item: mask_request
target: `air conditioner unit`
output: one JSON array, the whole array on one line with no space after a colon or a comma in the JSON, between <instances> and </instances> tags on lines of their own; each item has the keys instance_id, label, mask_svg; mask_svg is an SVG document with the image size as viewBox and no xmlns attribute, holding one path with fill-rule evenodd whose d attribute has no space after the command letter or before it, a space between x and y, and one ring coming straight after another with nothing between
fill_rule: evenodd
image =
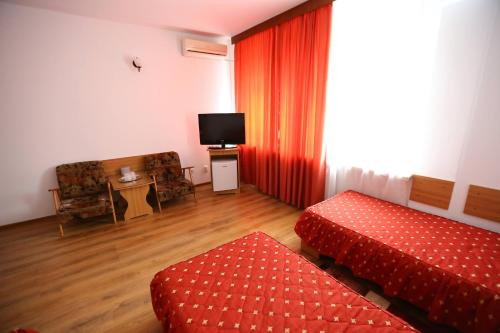
<instances>
[{"instance_id":1,"label":"air conditioner unit","mask_svg":"<svg viewBox=\"0 0 500 333\"><path fill-rule=\"evenodd\" d=\"M227 45L208 42L190 39L183 39L183 55L186 56L198 57L213 58L217 58L219 59L227 57Z\"/></svg>"}]
</instances>

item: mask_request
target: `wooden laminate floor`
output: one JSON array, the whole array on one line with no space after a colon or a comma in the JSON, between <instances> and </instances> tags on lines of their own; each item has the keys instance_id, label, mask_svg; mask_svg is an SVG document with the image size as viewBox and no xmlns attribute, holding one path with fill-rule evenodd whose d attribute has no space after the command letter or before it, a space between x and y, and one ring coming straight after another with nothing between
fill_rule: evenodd
<instances>
[{"instance_id":1,"label":"wooden laminate floor","mask_svg":"<svg viewBox=\"0 0 500 333\"><path fill-rule=\"evenodd\" d=\"M190 196L168 204L161 214L137 218L115 227L110 217L89 222L65 226L66 236L60 240L57 228L57 220L53 217L6 227L0 229L0 332L6 332L17 327L30 327L45 333L58 332L161 332L161 326L155 317L151 306L149 284L155 273L169 265L196 255L236 238L257 230L264 231L297 252L300 247L300 240L293 231L293 227L301 211L272 198L259 193L249 186L243 187L240 194L228 195L214 195L208 184L197 189L197 202Z\"/></svg>"},{"instance_id":2,"label":"wooden laminate floor","mask_svg":"<svg viewBox=\"0 0 500 333\"><path fill-rule=\"evenodd\" d=\"M197 201L191 196L168 203L161 214L137 218L115 226L110 216L66 226L64 239L59 238L56 218L52 217L0 228L0 333L19 327L31 327L44 333L59 332L162 332L160 324L156 319L151 306L149 284L155 273L169 265L202 253L212 248L257 230L265 232L296 252L300 252L300 241L293 228L301 211L268 196L258 193L252 186L244 186L240 194L214 195L209 184L197 188ZM428 322L426 313L403 301L389 297L391 304L387 310L404 319L425 333L455 333L454 329ZM369 281L355 277L347 268L333 264L330 258L322 258L314 262L333 276L363 296L370 290L383 295L382 289Z\"/></svg>"}]
</instances>

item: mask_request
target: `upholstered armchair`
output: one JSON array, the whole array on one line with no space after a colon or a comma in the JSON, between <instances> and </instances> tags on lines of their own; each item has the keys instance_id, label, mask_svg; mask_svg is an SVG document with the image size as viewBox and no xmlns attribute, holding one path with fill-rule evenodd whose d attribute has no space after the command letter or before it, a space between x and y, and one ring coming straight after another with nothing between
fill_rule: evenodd
<instances>
[{"instance_id":1,"label":"upholstered armchair","mask_svg":"<svg viewBox=\"0 0 500 333\"><path fill-rule=\"evenodd\" d=\"M53 195L55 211L61 217L59 225L60 237L64 236L63 223L72 218L79 218L83 219L96 216L112 213L114 222L116 225L116 218L110 185L105 176L101 161L87 161L60 165L56 167L56 172L59 188L50 190Z\"/></svg>"},{"instance_id":2,"label":"upholstered armchair","mask_svg":"<svg viewBox=\"0 0 500 333\"><path fill-rule=\"evenodd\" d=\"M192 181L192 167L181 167L179 156L176 152L164 152L166 153L153 154L145 156L145 171L154 178L154 186L160 212L161 212L161 203L172 199L190 194L192 194L196 200L195 188ZM189 180L185 177L189 175Z\"/></svg>"}]
</instances>

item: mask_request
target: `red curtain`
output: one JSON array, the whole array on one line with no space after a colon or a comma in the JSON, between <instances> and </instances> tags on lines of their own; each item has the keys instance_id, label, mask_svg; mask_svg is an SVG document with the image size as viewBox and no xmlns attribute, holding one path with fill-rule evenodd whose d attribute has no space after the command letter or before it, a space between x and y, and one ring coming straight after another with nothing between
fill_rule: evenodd
<instances>
[{"instance_id":1,"label":"red curtain","mask_svg":"<svg viewBox=\"0 0 500 333\"><path fill-rule=\"evenodd\" d=\"M241 146L241 177L244 182L256 185L258 189L268 194L275 196L288 203L300 207L307 207L324 199L325 167L325 151L323 141L323 129L325 110L327 73L331 18L331 4L330 4L259 33L239 42L235 46L235 90L237 111L245 113L246 131L246 144Z\"/></svg>"}]
</instances>

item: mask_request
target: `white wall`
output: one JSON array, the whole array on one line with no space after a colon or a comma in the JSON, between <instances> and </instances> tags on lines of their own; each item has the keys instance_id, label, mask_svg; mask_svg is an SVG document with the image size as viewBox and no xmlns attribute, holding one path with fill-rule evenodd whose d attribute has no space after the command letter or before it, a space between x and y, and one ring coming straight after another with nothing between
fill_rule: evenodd
<instances>
[{"instance_id":1,"label":"white wall","mask_svg":"<svg viewBox=\"0 0 500 333\"><path fill-rule=\"evenodd\" d=\"M455 163L455 168L448 177L437 166L443 159L438 150L434 150L434 156L428 156L436 165L423 172L424 175L433 174L436 178L441 176L455 181L452 199L448 211L427 206L412 201L409 206L463 221L469 224L500 232L500 223L494 222L464 214L463 211L470 184L500 189L500 12L500 2L495 0L481 0L479 1L459 1L450 3L443 11L440 40L442 60L440 64L440 86L448 92L440 95L444 105L440 106L449 112L447 119L441 124L442 136L438 142L446 143L449 138L449 131L463 130L459 136L460 144L459 156L447 160ZM457 116L465 120L462 127L454 126ZM442 148L447 145L435 145ZM451 126L445 125L451 122Z\"/></svg>"},{"instance_id":2,"label":"white wall","mask_svg":"<svg viewBox=\"0 0 500 333\"><path fill-rule=\"evenodd\" d=\"M200 146L198 139L197 113L234 112L231 76L232 62L181 56L181 39L185 34L166 30L111 22L9 4L0 3L0 155L2 159L0 166L1 191L0 202L0 225L12 223L53 214L52 201L47 189L57 185L54 167L63 163L87 160L112 158L172 150L179 152L183 165L194 165L194 183L209 181L209 174L202 169L209 162L206 147ZM130 65L133 56L141 57L144 67L140 73Z\"/></svg>"}]
</instances>

